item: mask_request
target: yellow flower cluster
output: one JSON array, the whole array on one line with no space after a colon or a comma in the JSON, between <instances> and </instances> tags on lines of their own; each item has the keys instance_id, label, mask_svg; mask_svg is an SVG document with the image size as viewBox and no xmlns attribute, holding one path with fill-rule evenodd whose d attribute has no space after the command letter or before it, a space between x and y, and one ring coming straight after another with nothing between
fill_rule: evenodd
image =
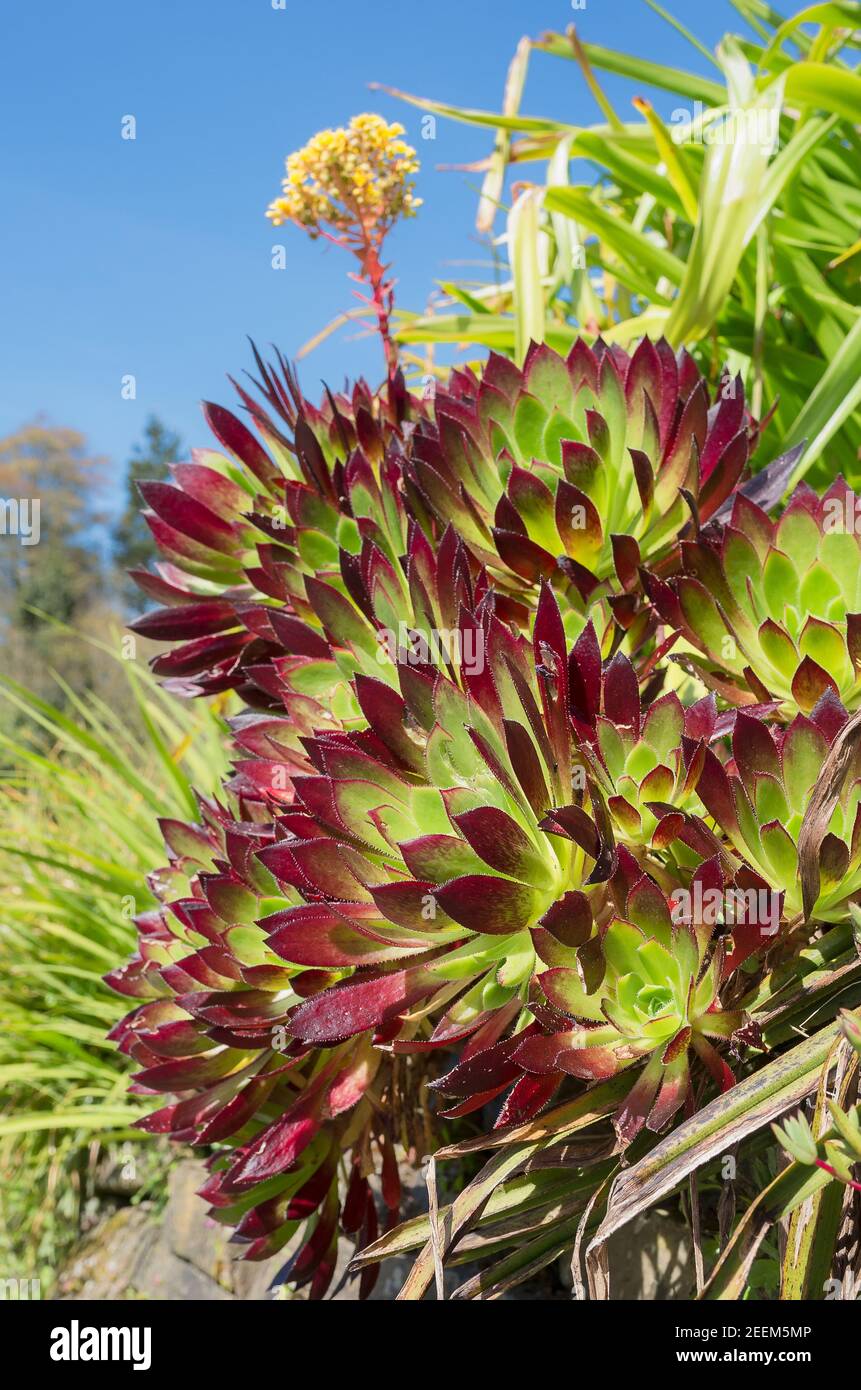
<instances>
[{"instance_id":1,"label":"yellow flower cluster","mask_svg":"<svg viewBox=\"0 0 861 1390\"><path fill-rule=\"evenodd\" d=\"M289 220L306 228L314 237L325 227L338 234L384 232L399 217L413 215L422 201L414 196L411 176L420 168L415 150L403 141L404 128L398 123L389 124L376 114L364 114L353 117L348 127L318 132L303 149L288 155L282 195L271 203L266 214L276 227Z\"/></svg>"}]
</instances>

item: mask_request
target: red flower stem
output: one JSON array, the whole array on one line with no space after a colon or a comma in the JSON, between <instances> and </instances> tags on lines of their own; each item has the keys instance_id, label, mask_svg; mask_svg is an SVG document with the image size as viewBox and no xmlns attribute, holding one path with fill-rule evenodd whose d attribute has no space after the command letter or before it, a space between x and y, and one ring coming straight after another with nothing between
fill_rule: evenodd
<instances>
[{"instance_id":1,"label":"red flower stem","mask_svg":"<svg viewBox=\"0 0 861 1390\"><path fill-rule=\"evenodd\" d=\"M391 282L386 280L386 268L381 263L376 245L368 238L362 251L359 255L364 276L368 281L371 291L371 300L376 314L378 331L382 340L389 382L393 379L398 369L397 351L391 338L390 327L390 318L393 306L393 294Z\"/></svg>"},{"instance_id":2,"label":"red flower stem","mask_svg":"<svg viewBox=\"0 0 861 1390\"><path fill-rule=\"evenodd\" d=\"M838 1180L843 1181L835 1169L829 1164L823 1160L817 1159L814 1164L822 1169ZM851 1179L847 1179L846 1184L855 1190L861 1192L861 1183Z\"/></svg>"}]
</instances>

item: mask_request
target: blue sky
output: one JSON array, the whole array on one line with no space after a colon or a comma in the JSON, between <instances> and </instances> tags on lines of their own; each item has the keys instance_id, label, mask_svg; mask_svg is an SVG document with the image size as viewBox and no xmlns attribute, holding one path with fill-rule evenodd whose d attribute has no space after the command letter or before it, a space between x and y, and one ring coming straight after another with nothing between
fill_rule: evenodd
<instances>
[{"instance_id":1,"label":"blue sky","mask_svg":"<svg viewBox=\"0 0 861 1390\"><path fill-rule=\"evenodd\" d=\"M262 214L279 189L285 155L315 132L369 108L403 121L423 160L418 191L426 202L419 217L399 228L390 241L404 307L422 308L437 278L476 273L453 264L487 255L473 237L477 176L437 171L434 165L478 158L489 149L489 133L440 121L435 142L420 140L420 112L366 88L370 80L469 106L498 109L506 66L520 36L576 24L585 39L670 64L708 70L706 60L640 0L590 0L575 13L569 0L441 0L405 6L401 0L287 0L283 10L266 0L90 0L84 5L42 0L7 17L0 170L7 206L0 224L0 295L6 361L0 379L0 434L39 414L85 432L92 450L109 456L114 499L125 460L151 410L181 433L187 445L210 443L198 408L201 397L234 403L225 375L250 365L245 334L290 354L350 302L349 258L286 227L274 232ZM580 124L600 119L575 65L534 54L523 109ZM307 394L361 372L375 379L381 370L377 347L341 333L303 362L300 375ZM723 32L743 26L727 0L666 0L667 6L711 48ZM636 88L608 77L606 88L624 111ZM287 269L272 270L271 247L277 241L287 246ZM120 381L126 373L136 376L136 400L123 400ZM130 113L136 120L136 140L121 139L121 120Z\"/></svg>"}]
</instances>

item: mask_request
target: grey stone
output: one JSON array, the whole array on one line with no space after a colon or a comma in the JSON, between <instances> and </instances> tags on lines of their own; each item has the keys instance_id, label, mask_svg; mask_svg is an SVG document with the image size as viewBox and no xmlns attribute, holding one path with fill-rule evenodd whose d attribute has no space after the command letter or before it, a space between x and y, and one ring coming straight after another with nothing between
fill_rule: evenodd
<instances>
[{"instance_id":1,"label":"grey stone","mask_svg":"<svg viewBox=\"0 0 861 1390\"><path fill-rule=\"evenodd\" d=\"M164 1301L202 1300L209 1301L234 1301L234 1295L204 1274L193 1265L179 1258L161 1241L156 1241L151 1250L143 1254L134 1272L134 1289L139 1296Z\"/></svg>"},{"instance_id":2,"label":"grey stone","mask_svg":"<svg viewBox=\"0 0 861 1390\"><path fill-rule=\"evenodd\" d=\"M101 1221L82 1241L60 1276L57 1295L62 1298L117 1299L127 1297L179 1300L261 1300L275 1296L269 1288L302 1237L267 1261L256 1263L238 1260L239 1248L229 1245L230 1230L210 1218L198 1193L207 1171L197 1159L186 1159L171 1167L168 1202L160 1218L148 1203L123 1207ZM650 1212L636 1219L608 1243L612 1299L684 1299L692 1296L695 1278L689 1230L665 1212ZM506 1300L571 1298L567 1258L503 1295ZM394 1301L413 1263L413 1253L383 1262L371 1300ZM427 1211L427 1190L420 1170L405 1163L401 1170L403 1190L402 1220ZM343 1277L354 1251L354 1241L343 1236L339 1241L336 1270L329 1296L336 1301L357 1301L360 1282ZM458 1286L477 1272L477 1264L446 1269L446 1294L449 1298ZM305 1289L292 1294L283 1289L278 1296L304 1302L309 1292Z\"/></svg>"},{"instance_id":3,"label":"grey stone","mask_svg":"<svg viewBox=\"0 0 861 1390\"><path fill-rule=\"evenodd\" d=\"M268 1261L254 1264L238 1260L238 1251L229 1245L230 1230L211 1219L197 1191L207 1175L204 1166L192 1158L174 1165L170 1172L168 1201L162 1217L158 1217L147 1203L122 1208L104 1219L82 1240L58 1278L59 1298L108 1300L135 1297L169 1300L199 1300L264 1299L270 1284L287 1259L285 1251Z\"/></svg>"},{"instance_id":4,"label":"grey stone","mask_svg":"<svg viewBox=\"0 0 861 1390\"><path fill-rule=\"evenodd\" d=\"M62 1299L119 1299L129 1295L135 1269L159 1238L158 1226L149 1207L144 1204L137 1207L124 1207L106 1218L81 1241L58 1277L57 1296Z\"/></svg>"},{"instance_id":5,"label":"grey stone","mask_svg":"<svg viewBox=\"0 0 861 1390\"><path fill-rule=\"evenodd\" d=\"M643 1214L613 1236L608 1243L611 1299L656 1300L683 1300L691 1298L695 1292L695 1277L691 1236L688 1227L665 1212L653 1210Z\"/></svg>"}]
</instances>

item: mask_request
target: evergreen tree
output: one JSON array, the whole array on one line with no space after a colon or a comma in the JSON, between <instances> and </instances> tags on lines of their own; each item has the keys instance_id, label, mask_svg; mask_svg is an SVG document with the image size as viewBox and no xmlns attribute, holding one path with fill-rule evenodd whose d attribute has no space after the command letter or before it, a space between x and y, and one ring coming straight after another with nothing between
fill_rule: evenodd
<instances>
[{"instance_id":1,"label":"evergreen tree","mask_svg":"<svg viewBox=\"0 0 861 1390\"><path fill-rule=\"evenodd\" d=\"M137 483L149 479L162 480L168 476L169 465L181 458L182 444L180 437L153 414L145 422L142 443L136 444L127 465L125 506L112 531L113 560L123 579L123 594L130 608L138 610L145 604L138 588L127 576L128 569L147 567L158 553L149 529L141 514L142 504Z\"/></svg>"}]
</instances>

